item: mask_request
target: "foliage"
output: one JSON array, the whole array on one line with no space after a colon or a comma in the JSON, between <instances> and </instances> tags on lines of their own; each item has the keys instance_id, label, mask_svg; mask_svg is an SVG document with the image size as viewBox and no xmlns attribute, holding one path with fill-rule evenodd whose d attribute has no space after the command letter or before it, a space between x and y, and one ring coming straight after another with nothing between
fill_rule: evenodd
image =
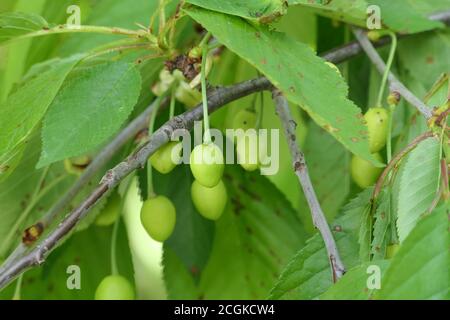
<instances>
[{"instance_id":1,"label":"foliage","mask_svg":"<svg viewBox=\"0 0 450 320\"><path fill-rule=\"evenodd\" d=\"M57 243L41 268L34 268L4 289L1 282L4 270L0 265L0 299L11 299L14 293L24 299L93 299L98 285L106 276L119 273L136 286L137 298L147 297L157 291L147 279L162 279L167 294L157 298L182 299L449 299L449 218L449 74L450 32L445 22L430 18L431 14L450 10L450 0L335 0L331 1L309 0L162 0L5 0L0 3L0 263L18 247L42 248L43 241L71 211L104 191L96 189L100 181L119 185L116 190L110 190L81 215L80 221ZM240 148L241 153L257 153L256 165L220 164L220 169L201 163L202 178L193 165L172 163L167 153L144 165L135 162L167 133L192 124L192 117L204 118L203 124L224 133L230 128L273 129L279 140L260 144L255 152ZM380 7L382 29L369 34L372 39L396 33L400 35L395 56L389 56L385 47L377 51L383 60L394 59L392 72L433 114L428 120L404 99L394 104L381 89L385 81L365 56L356 57L345 45L352 40L351 29L367 27L369 4ZM148 237L139 217L141 201L151 201L155 195L163 196L170 211L170 224L160 238L162 245ZM236 93L237 83L263 76L288 100L292 119L285 119L275 109L271 94L255 87ZM347 272L338 280L333 272L321 225L317 221L318 208L310 203L316 196ZM362 189L351 179L351 156L373 168L377 184ZM108 201L120 214L113 226L99 227L92 222ZM203 92L215 111L209 115L184 104L188 99L197 101ZM81 290L69 290L67 284L69 266L81 267ZM382 120L375 127L364 115L371 108L384 108ZM275 174L263 176L269 156L279 158ZM210 207L209 189L221 184L220 202ZM111 167L117 170L133 165L133 173L119 182ZM370 288L371 270L379 270L379 288ZM148 224L161 218L149 211L145 229L161 233ZM234 143L223 152L226 159L236 160ZM183 138L183 142L201 143L202 136L194 130L193 139ZM369 178L369 171L353 168L361 178ZM378 137L376 150L370 146L369 135ZM152 117L141 115L153 101ZM286 135L284 128L295 124L295 134ZM226 85L232 97L216 94ZM292 155L298 146L302 152L293 164ZM192 185L202 184L193 200ZM81 25L74 25L78 7ZM230 102L222 107L214 104L224 99ZM345 49L325 53L335 45ZM187 160L193 145L181 155ZM309 190L305 176L310 179L314 190ZM163 125L174 116L169 127ZM374 102L379 95L381 106ZM396 87L405 96L404 88Z\"/></svg>"}]
</instances>

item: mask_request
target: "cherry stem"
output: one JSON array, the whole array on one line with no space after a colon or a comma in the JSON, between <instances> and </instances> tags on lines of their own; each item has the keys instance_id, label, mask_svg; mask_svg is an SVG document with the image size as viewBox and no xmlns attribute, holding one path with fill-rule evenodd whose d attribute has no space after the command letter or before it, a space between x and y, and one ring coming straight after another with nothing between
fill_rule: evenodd
<instances>
[{"instance_id":1,"label":"cherry stem","mask_svg":"<svg viewBox=\"0 0 450 320\"><path fill-rule=\"evenodd\" d=\"M121 203L121 209L119 216L116 220L114 224L112 236L111 241L111 269L112 275L118 275L119 273L118 269L116 252L117 240L118 229L120 221L120 216L122 212L123 206ZM122 200L123 204L126 201Z\"/></svg>"},{"instance_id":2,"label":"cherry stem","mask_svg":"<svg viewBox=\"0 0 450 320\"><path fill-rule=\"evenodd\" d=\"M211 139L209 119L208 108L207 90L206 85L206 63L208 52L208 48L206 44L209 38L209 32L201 42L202 48L202 57L201 76L201 80L203 113L204 127L205 131L204 138L204 143L207 144L211 143Z\"/></svg>"},{"instance_id":3,"label":"cherry stem","mask_svg":"<svg viewBox=\"0 0 450 320\"><path fill-rule=\"evenodd\" d=\"M169 120L173 118L175 115L175 107L176 101L175 96L176 90L175 85L172 89L171 95L170 106L169 116Z\"/></svg>"},{"instance_id":4,"label":"cherry stem","mask_svg":"<svg viewBox=\"0 0 450 320\"><path fill-rule=\"evenodd\" d=\"M259 130L261 128L263 119L264 103L264 93L262 90L260 93L260 108L256 124L256 130Z\"/></svg>"},{"instance_id":5,"label":"cherry stem","mask_svg":"<svg viewBox=\"0 0 450 320\"><path fill-rule=\"evenodd\" d=\"M20 300L21 298L21 290L23 279L23 275L25 274L21 274L17 280L15 289L14 294L12 299L15 300Z\"/></svg>"},{"instance_id":6,"label":"cherry stem","mask_svg":"<svg viewBox=\"0 0 450 320\"><path fill-rule=\"evenodd\" d=\"M391 160L392 158L392 136L393 120L395 105L389 105L389 109L388 114L389 118L388 119L388 128L386 145L387 153L387 160L388 164Z\"/></svg>"},{"instance_id":7,"label":"cherry stem","mask_svg":"<svg viewBox=\"0 0 450 320\"><path fill-rule=\"evenodd\" d=\"M389 34L392 40L391 48L390 51L385 71L384 71L378 96L377 101L377 107L381 107L382 105L382 101L387 82L388 78L393 62L395 55L395 54L397 47L397 39L396 34L390 31L389 30Z\"/></svg>"},{"instance_id":8,"label":"cherry stem","mask_svg":"<svg viewBox=\"0 0 450 320\"><path fill-rule=\"evenodd\" d=\"M164 96L165 95L162 95L157 98L155 105L155 107L151 115L150 120L148 132L148 135L150 139L154 131L155 122L157 114L161 105L162 100ZM156 195L154 191L152 166L150 160L150 158L147 163L147 174L148 194L148 198L152 198Z\"/></svg>"},{"instance_id":9,"label":"cherry stem","mask_svg":"<svg viewBox=\"0 0 450 320\"><path fill-rule=\"evenodd\" d=\"M199 44L200 49L201 48L205 48L203 47L207 46L208 42L210 39L212 34L209 32L207 32L205 36L203 38Z\"/></svg>"},{"instance_id":10,"label":"cherry stem","mask_svg":"<svg viewBox=\"0 0 450 320\"><path fill-rule=\"evenodd\" d=\"M124 212L125 208L126 198L131 184L130 180L126 185L124 192L121 198L120 204L119 215L116 220L114 224L112 236L111 241L111 269L112 275L120 275L117 262L117 249L116 251L117 243L119 225L121 220L122 213Z\"/></svg>"}]
</instances>

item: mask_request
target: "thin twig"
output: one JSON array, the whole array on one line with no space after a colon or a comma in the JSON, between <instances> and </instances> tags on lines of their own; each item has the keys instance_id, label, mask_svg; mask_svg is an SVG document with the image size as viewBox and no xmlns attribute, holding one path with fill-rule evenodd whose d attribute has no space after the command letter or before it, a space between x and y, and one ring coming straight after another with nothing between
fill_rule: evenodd
<instances>
[{"instance_id":1,"label":"thin twig","mask_svg":"<svg viewBox=\"0 0 450 320\"><path fill-rule=\"evenodd\" d=\"M202 119L203 113L201 105L196 108L173 118L157 130L143 147L112 169L107 172L96 189L74 210L38 245L30 252L22 257L12 262L4 272L0 274L0 290L25 271L30 268L41 264L45 261L46 257L55 247L78 223L101 198L115 187L122 180L135 170L144 166L150 156L158 149L169 141L173 132L178 129L192 129L194 121ZM218 89L212 92L208 98L208 102L209 112L213 112L224 105L230 102L259 91L264 90L268 90L272 88L271 82L264 78L257 78L259 79L250 80L231 87Z\"/></svg>"},{"instance_id":2,"label":"thin twig","mask_svg":"<svg viewBox=\"0 0 450 320\"><path fill-rule=\"evenodd\" d=\"M408 89L395 77L393 73L389 73L388 79L390 84L391 91L397 92L407 101L419 111L427 120L431 118L432 114L431 109L427 106ZM380 73L380 74L384 74L387 67L385 63L380 56L368 38L365 31L361 29L354 29L354 33L361 46L366 53L369 58L375 66Z\"/></svg>"},{"instance_id":3,"label":"thin twig","mask_svg":"<svg viewBox=\"0 0 450 320\"><path fill-rule=\"evenodd\" d=\"M55 219L73 200L79 193L112 158L125 144L147 126L149 118L155 106L155 101L148 108L132 121L96 156L73 186L55 203L40 221L45 229L50 226ZM21 242L9 256L0 269L0 275L14 261L25 254L29 247L22 243ZM164 98L162 105L166 106L168 104L168 100Z\"/></svg>"},{"instance_id":4,"label":"thin twig","mask_svg":"<svg viewBox=\"0 0 450 320\"><path fill-rule=\"evenodd\" d=\"M344 45L339 48L332 49L331 51L326 52L323 56L323 58L336 64L343 62L347 60L349 55L353 57L358 55L363 52L362 48L358 41L353 41L349 43ZM429 20L439 21L447 25L450 25L450 10L448 11L440 12L429 16ZM373 43L375 48L383 47L391 42L391 38L388 36L386 36ZM397 36L399 40L402 39L414 36L414 34L399 34Z\"/></svg>"},{"instance_id":5,"label":"thin twig","mask_svg":"<svg viewBox=\"0 0 450 320\"><path fill-rule=\"evenodd\" d=\"M324 241L329 259L334 283L345 274L345 267L341 260L336 243L316 195L308 171L304 155L299 148L297 143L295 131L296 125L291 115L288 103L286 99L276 88L273 92L273 98L276 105L277 114L280 118L283 125L293 162L293 168L299 180L308 203L311 213L313 222L315 226L319 231Z\"/></svg>"},{"instance_id":6,"label":"thin twig","mask_svg":"<svg viewBox=\"0 0 450 320\"><path fill-rule=\"evenodd\" d=\"M96 157L77 181L49 211L43 218L44 227L48 227L55 219L73 200L79 193L91 180L95 175L112 157L125 143L148 125L148 121L155 102L153 102L151 106L146 109L141 115L134 120L107 145ZM359 43L355 42L330 51L323 56L324 59L337 64L347 60L357 55L361 50ZM16 248L0 268L1 275L7 267L8 268L12 262L24 255L29 248L21 243ZM380 46L387 43L380 43ZM168 103L165 100L164 104Z\"/></svg>"},{"instance_id":7,"label":"thin twig","mask_svg":"<svg viewBox=\"0 0 450 320\"><path fill-rule=\"evenodd\" d=\"M151 108L148 108L145 112L128 125L94 160L82 176L74 185L52 208L45 217L46 224L50 225L60 212L64 210L75 197L92 178L112 157L124 144L128 140L144 128L148 122L148 118L151 112ZM18 268L18 261L30 260L29 256L24 256L28 248L21 243L13 252L0 269L0 276L2 280L7 274L9 278L6 283L0 283L0 289L8 283L16 276L32 265L22 265L22 268ZM340 47L336 48L326 53L322 56L325 60L338 64L358 55L362 50L359 42L353 42ZM444 11L429 17L430 19L442 22L448 24L450 23L450 11ZM270 83L265 77L247 82L261 87L249 88L245 89L257 91L263 87L271 87ZM390 42L388 38L383 38L374 45L380 47L385 45ZM80 207L87 204L86 200ZM10 270L14 264L14 270ZM210 108L216 107L211 104ZM38 247L30 253L31 255Z\"/></svg>"}]
</instances>

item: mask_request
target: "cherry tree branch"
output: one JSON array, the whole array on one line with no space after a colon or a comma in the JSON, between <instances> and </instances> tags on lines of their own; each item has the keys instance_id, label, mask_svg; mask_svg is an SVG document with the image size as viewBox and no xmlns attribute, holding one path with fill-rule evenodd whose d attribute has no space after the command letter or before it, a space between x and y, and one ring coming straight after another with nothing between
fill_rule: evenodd
<instances>
[{"instance_id":1,"label":"cherry tree branch","mask_svg":"<svg viewBox=\"0 0 450 320\"><path fill-rule=\"evenodd\" d=\"M48 227L55 219L73 200L76 196L89 182L94 176L112 157L123 145L145 127L148 122L147 120L152 111L152 105L146 111L128 125L93 161L85 172L69 191L53 206L43 219L43 220ZM36 250L41 250L45 247L37 247L30 252L27 256L24 256L29 248L20 243L0 269L0 290L15 277L30 267L34 265L32 260L38 256ZM333 49L322 56L324 59L337 64L345 61L359 54L363 50L359 42L352 42L341 47ZM266 78L261 78L246 82L245 88L238 88L244 84L238 84L236 87L237 92L242 89L254 92L272 87L270 83ZM88 199L83 202L78 209L75 210L62 222L67 224L71 223L70 218L72 215L81 219L80 209L87 208L83 214L86 214L88 209L96 202L95 199L101 184ZM430 16L431 19L449 24L450 22L450 11L445 11ZM390 42L388 38L383 38L374 45L380 47L385 45ZM45 254L41 255L44 257L54 247L47 247ZM106 191L102 191L98 198L101 198ZM212 109L216 107L212 103L210 107ZM198 116L198 109L202 107L197 107L196 115ZM233 87L226 89L232 92ZM49 242L53 245L54 238ZM41 261L37 258L34 262ZM233 99L239 98L239 94ZM76 222L71 227L76 226ZM154 148L152 152L157 151ZM90 204L91 200L95 202ZM72 229L69 227L68 232ZM51 234L55 234L56 230Z\"/></svg>"},{"instance_id":2,"label":"cherry tree branch","mask_svg":"<svg viewBox=\"0 0 450 320\"><path fill-rule=\"evenodd\" d=\"M345 267L340 257L336 243L321 207L315 192L309 175L307 166L304 155L298 145L296 138L296 124L292 118L287 100L279 90L275 89L272 96L276 106L277 113L282 122L293 162L293 167L301 185L310 209L314 225L319 231L324 241L329 259L334 283L343 276L345 272Z\"/></svg>"},{"instance_id":3,"label":"cherry tree branch","mask_svg":"<svg viewBox=\"0 0 450 320\"><path fill-rule=\"evenodd\" d=\"M137 117L133 120L97 155L73 185L49 210L40 221L44 229L47 229L57 217L73 200L79 193L112 158L124 145L148 125L149 119L157 102L154 101ZM0 275L14 261L25 254L29 247L22 243L20 243L9 256L0 269ZM161 107L164 107L168 105L168 99L164 99L161 103Z\"/></svg>"},{"instance_id":4,"label":"cherry tree branch","mask_svg":"<svg viewBox=\"0 0 450 320\"><path fill-rule=\"evenodd\" d=\"M357 41L353 41L347 44L346 44L341 47L333 49L323 55L324 59L331 61L336 64L341 63L347 60L349 55L353 57L359 55L363 50L359 42ZM447 25L450 25L450 10L446 11L440 12L430 15L429 18L430 20L439 21ZM373 47L377 48L385 46L391 43L391 37L386 36L373 43ZM400 39L406 38L414 36L414 34L400 34L396 36Z\"/></svg>"},{"instance_id":5,"label":"cherry tree branch","mask_svg":"<svg viewBox=\"0 0 450 320\"><path fill-rule=\"evenodd\" d=\"M398 92L401 96L419 111L428 121L432 116L431 108L427 106L407 88L403 83L398 80L392 72L390 72L388 78L390 85L390 90L394 92ZM379 72L380 74L384 74L387 67L385 63L380 56L368 38L365 31L361 29L354 29L353 31L355 36L363 49L367 55Z\"/></svg>"},{"instance_id":6,"label":"cherry tree branch","mask_svg":"<svg viewBox=\"0 0 450 320\"><path fill-rule=\"evenodd\" d=\"M158 129L152 136L149 141L138 150L129 156L122 162L105 174L97 188L75 209L40 243L35 248L25 255L14 261L0 274L0 289L3 288L12 281L19 275L34 266L41 265L45 260L47 256L65 236L71 232L75 227L85 216L94 205L131 173L135 170L144 167L149 157L158 149L169 141L173 132L178 129L185 129L189 130L193 127L194 121L202 119L203 113L202 104L194 109L173 118ZM208 98L208 104L209 112L213 112L224 105L235 100L259 91L268 90L273 86L265 77L251 80L226 88L221 88L217 89L210 94Z\"/></svg>"},{"instance_id":7,"label":"cherry tree branch","mask_svg":"<svg viewBox=\"0 0 450 320\"><path fill-rule=\"evenodd\" d=\"M57 217L73 200L79 193L104 166L112 158L114 154L124 146L126 142L133 138L134 136L148 125L148 120L154 107L154 101L143 113L131 122L98 154L90 164L85 171L75 183L46 214L42 219L43 227L47 228ZM358 42L353 42L325 53L322 57L326 60L336 64L343 62L359 54L362 50ZM9 256L0 269L0 274L14 262L26 253L29 247L20 243ZM380 41L378 45L381 46L387 43ZM163 106L168 103L165 99Z\"/></svg>"}]
</instances>

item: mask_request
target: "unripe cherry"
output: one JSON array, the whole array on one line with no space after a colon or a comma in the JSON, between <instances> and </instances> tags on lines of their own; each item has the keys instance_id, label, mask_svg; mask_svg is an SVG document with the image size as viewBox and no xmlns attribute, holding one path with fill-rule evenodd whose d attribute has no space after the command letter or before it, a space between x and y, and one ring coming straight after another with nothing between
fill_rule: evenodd
<instances>
[{"instance_id":1,"label":"unripe cherry","mask_svg":"<svg viewBox=\"0 0 450 320\"><path fill-rule=\"evenodd\" d=\"M120 215L121 205L121 199L119 195L117 194L113 194L99 214L96 218L95 223L98 226L109 226L113 224L117 220Z\"/></svg>"},{"instance_id":2,"label":"unripe cherry","mask_svg":"<svg viewBox=\"0 0 450 320\"><path fill-rule=\"evenodd\" d=\"M256 113L252 111L246 109L238 112L234 117L232 123L232 129L236 130L239 129L243 129L244 131L249 129L253 129L256 127L257 117Z\"/></svg>"},{"instance_id":3,"label":"unripe cherry","mask_svg":"<svg viewBox=\"0 0 450 320\"><path fill-rule=\"evenodd\" d=\"M383 108L370 108L364 116L367 123L369 139L369 147L371 154L379 151L385 146L387 137L388 129L388 122L389 116L387 111Z\"/></svg>"},{"instance_id":4,"label":"unripe cherry","mask_svg":"<svg viewBox=\"0 0 450 320\"><path fill-rule=\"evenodd\" d=\"M202 144L195 147L191 154L190 161L190 167L193 175L198 182L204 186L211 188L217 185L220 181L222 177L224 169L224 159L223 154L220 148L216 145L212 143L207 144Z\"/></svg>"},{"instance_id":5,"label":"unripe cherry","mask_svg":"<svg viewBox=\"0 0 450 320\"><path fill-rule=\"evenodd\" d=\"M351 174L353 179L357 185L363 189L373 185L377 180L383 169L373 166L370 162L359 157L354 155L351 161ZM378 152L372 155L376 159L381 162L384 162L381 156Z\"/></svg>"},{"instance_id":6,"label":"unripe cherry","mask_svg":"<svg viewBox=\"0 0 450 320\"><path fill-rule=\"evenodd\" d=\"M238 162L246 171L254 171L259 168L260 163L259 158L258 149L259 151L258 142L257 134L253 140L246 136L237 137L236 150Z\"/></svg>"},{"instance_id":7,"label":"unripe cherry","mask_svg":"<svg viewBox=\"0 0 450 320\"><path fill-rule=\"evenodd\" d=\"M194 205L200 214L204 217L210 220L218 220L223 213L226 206L227 200L227 192L224 183L221 181L215 186L211 188L206 187L201 184L195 179L191 187L191 195Z\"/></svg>"},{"instance_id":8,"label":"unripe cherry","mask_svg":"<svg viewBox=\"0 0 450 320\"><path fill-rule=\"evenodd\" d=\"M118 275L111 275L104 278L99 285L96 290L95 295L95 300L135 300L135 295L133 287L127 279L122 276Z\"/></svg>"},{"instance_id":9,"label":"unripe cherry","mask_svg":"<svg viewBox=\"0 0 450 320\"><path fill-rule=\"evenodd\" d=\"M170 173L177 165L181 159L182 145L180 142L171 141L159 149L151 156L150 160L152 167L156 169L159 173L165 174ZM171 156L173 155L175 159Z\"/></svg>"},{"instance_id":10,"label":"unripe cherry","mask_svg":"<svg viewBox=\"0 0 450 320\"><path fill-rule=\"evenodd\" d=\"M141 209L141 223L151 238L157 241L162 242L166 241L172 234L176 223L176 210L172 202L166 197L160 195L145 201Z\"/></svg>"}]
</instances>

